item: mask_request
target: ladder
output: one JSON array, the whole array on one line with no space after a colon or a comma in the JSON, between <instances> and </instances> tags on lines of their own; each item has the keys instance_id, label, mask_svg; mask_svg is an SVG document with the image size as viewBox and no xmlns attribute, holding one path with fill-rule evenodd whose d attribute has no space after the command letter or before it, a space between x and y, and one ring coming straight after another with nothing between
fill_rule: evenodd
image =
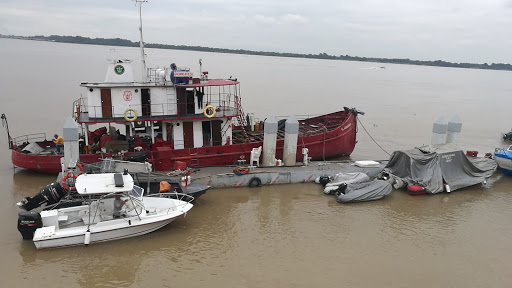
<instances>
[{"instance_id":1,"label":"ladder","mask_svg":"<svg viewBox=\"0 0 512 288\"><path fill-rule=\"evenodd\" d=\"M191 148L190 150L189 148L189 156L191 156L191 158L189 158L190 162L190 166L193 167L198 167L199 165L198 150L200 149L196 148ZM194 154L193 151L194 149L196 150Z\"/></svg>"},{"instance_id":2,"label":"ladder","mask_svg":"<svg viewBox=\"0 0 512 288\"><path fill-rule=\"evenodd\" d=\"M244 111L243 110L240 97L239 97L235 95L234 100L235 98L235 105L237 112L238 110L237 116L236 118L239 126L243 127L243 133L245 138L248 138L247 128L247 124Z\"/></svg>"}]
</instances>

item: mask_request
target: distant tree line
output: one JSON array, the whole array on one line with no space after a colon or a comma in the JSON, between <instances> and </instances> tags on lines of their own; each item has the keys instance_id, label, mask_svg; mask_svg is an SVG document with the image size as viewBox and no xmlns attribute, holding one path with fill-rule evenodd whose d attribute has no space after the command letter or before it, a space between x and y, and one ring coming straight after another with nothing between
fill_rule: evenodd
<instances>
[{"instance_id":1,"label":"distant tree line","mask_svg":"<svg viewBox=\"0 0 512 288\"><path fill-rule=\"evenodd\" d=\"M470 63L453 63L440 60L430 61L425 61L395 58L394 59L384 58L371 58L345 55L335 56L326 54L328 53L310 54L284 53L275 52L253 51L241 49L232 49L218 48L194 46L145 43L145 47L151 48L198 51L222 53L242 54L284 57L320 59L343 60L385 63L404 64L432 66L481 69L504 70L508 70L512 71L512 65L503 63L482 64ZM49 41L68 43L114 46L139 47L139 42L133 42L129 40L117 38L112 39L98 38L91 38L79 36L60 36L56 35L46 36L26 36L0 35L0 38L12 38L28 40Z\"/></svg>"}]
</instances>

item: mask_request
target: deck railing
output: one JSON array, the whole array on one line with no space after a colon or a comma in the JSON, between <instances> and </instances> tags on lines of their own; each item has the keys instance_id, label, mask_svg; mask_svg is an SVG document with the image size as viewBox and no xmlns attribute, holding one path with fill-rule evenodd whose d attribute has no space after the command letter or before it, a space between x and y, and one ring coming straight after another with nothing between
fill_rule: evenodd
<instances>
[{"instance_id":1,"label":"deck railing","mask_svg":"<svg viewBox=\"0 0 512 288\"><path fill-rule=\"evenodd\" d=\"M18 136L13 138L13 144L17 146L19 146L25 143L31 143L44 141L48 141L45 133L32 133L34 134L29 134Z\"/></svg>"},{"instance_id":2,"label":"deck railing","mask_svg":"<svg viewBox=\"0 0 512 288\"><path fill-rule=\"evenodd\" d=\"M175 102L170 102L155 104L143 104L129 105L126 109L113 106L108 106L104 107L100 106L77 106L80 112L78 113L88 113L89 119L102 118L123 118L128 109L132 109L137 111L137 117L160 117L164 118L168 116L179 118L181 117L186 118L195 115L203 118L204 107L211 106L216 110L214 117L234 117L238 116L240 112L236 107L233 102L229 103L228 101L208 101L210 102L205 102L199 107L197 102L187 102L183 103ZM105 109L110 110L110 116L107 117L102 114Z\"/></svg>"}]
</instances>

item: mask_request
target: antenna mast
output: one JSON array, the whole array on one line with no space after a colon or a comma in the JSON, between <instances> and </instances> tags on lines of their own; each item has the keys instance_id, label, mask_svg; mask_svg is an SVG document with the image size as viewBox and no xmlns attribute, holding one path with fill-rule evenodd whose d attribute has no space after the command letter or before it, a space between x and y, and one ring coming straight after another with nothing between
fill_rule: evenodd
<instances>
[{"instance_id":1,"label":"antenna mast","mask_svg":"<svg viewBox=\"0 0 512 288\"><path fill-rule=\"evenodd\" d=\"M140 24L139 28L140 34L140 43L141 57L142 67L142 71L141 78L142 76L142 81L147 81L147 77L146 72L147 74L146 62L145 58L144 45L142 27L142 16L141 9L142 3L148 2L148 0L134 0L137 4L139 7L139 16Z\"/></svg>"}]
</instances>

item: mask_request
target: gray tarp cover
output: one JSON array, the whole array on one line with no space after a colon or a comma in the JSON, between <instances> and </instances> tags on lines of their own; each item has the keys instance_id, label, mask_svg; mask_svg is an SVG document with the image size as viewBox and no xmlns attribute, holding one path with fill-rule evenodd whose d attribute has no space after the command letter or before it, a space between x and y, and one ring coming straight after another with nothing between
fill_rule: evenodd
<instances>
[{"instance_id":1,"label":"gray tarp cover","mask_svg":"<svg viewBox=\"0 0 512 288\"><path fill-rule=\"evenodd\" d=\"M327 194L331 194L334 190L338 189L339 185L343 183L347 184L356 183L366 182L370 180L370 178L366 173L360 172L351 172L347 173L340 173L336 174L331 182L326 184L324 189L324 193Z\"/></svg>"},{"instance_id":2,"label":"gray tarp cover","mask_svg":"<svg viewBox=\"0 0 512 288\"><path fill-rule=\"evenodd\" d=\"M344 194L338 196L337 201L341 203L358 202L376 200L380 199L389 194L393 190L391 185L388 181L376 179L368 182L348 184Z\"/></svg>"},{"instance_id":3,"label":"gray tarp cover","mask_svg":"<svg viewBox=\"0 0 512 288\"><path fill-rule=\"evenodd\" d=\"M409 185L419 185L425 188L427 193L434 194L444 191L443 180L450 187L451 191L483 182L495 172L497 165L494 160L486 158L480 158L466 157L463 151L454 144L446 144L426 146L405 151L396 151L391 155L390 159L383 172L392 174L399 177Z\"/></svg>"}]
</instances>

